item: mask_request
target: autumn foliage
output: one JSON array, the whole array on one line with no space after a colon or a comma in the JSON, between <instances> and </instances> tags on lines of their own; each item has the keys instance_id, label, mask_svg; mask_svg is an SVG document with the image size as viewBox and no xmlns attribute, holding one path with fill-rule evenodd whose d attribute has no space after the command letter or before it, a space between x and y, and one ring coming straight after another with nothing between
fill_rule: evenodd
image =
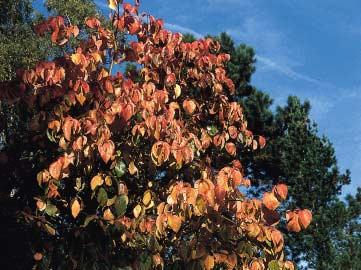
<instances>
[{"instance_id":1,"label":"autumn foliage","mask_svg":"<svg viewBox=\"0 0 361 270\"><path fill-rule=\"evenodd\" d=\"M287 221L287 229L296 232L307 228L313 216L309 210L288 210L284 219L277 210L288 193L287 186L281 183L257 198L246 197L246 191L251 182L245 175L237 154L242 149L259 152L266 144L265 138L248 130L241 106L236 102L234 85L225 72L225 66L230 56L219 52L221 46L210 38L188 43L182 41L182 35L165 30L163 21L152 16L138 13L139 3L133 5L112 0L109 6L112 10L110 28L103 26L97 18L87 18L87 32L82 32L62 17L50 18L36 28L39 35L49 35L53 43L63 49L63 55L49 62L40 62L32 69L19 73L18 81L7 84L2 96L13 102L26 104L33 115L28 125L32 142L48 153L40 159L44 166L35 179L28 179L39 186L39 195L35 198L33 211L23 211L27 221L34 224L51 236L33 256L40 269L45 258L50 260L52 249L51 239L83 239L95 227L100 229L96 232L112 239L107 249L110 256L100 256L99 260L107 260L111 265L130 266L136 269L160 269L178 266L178 269L294 269L294 265L283 257L284 238L276 225ZM73 268L78 268L82 260L77 252L67 257ZM137 74L123 72L126 63L135 63ZM72 48L71 40L77 40L78 48ZM117 255L122 256L122 261L116 261Z\"/></svg>"}]
</instances>

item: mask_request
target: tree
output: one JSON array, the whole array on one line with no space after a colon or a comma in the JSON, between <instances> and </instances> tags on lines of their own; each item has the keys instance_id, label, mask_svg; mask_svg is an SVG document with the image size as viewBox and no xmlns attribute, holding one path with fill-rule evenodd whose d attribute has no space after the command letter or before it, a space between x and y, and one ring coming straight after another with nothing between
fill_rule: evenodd
<instances>
[{"instance_id":1,"label":"tree","mask_svg":"<svg viewBox=\"0 0 361 270\"><path fill-rule=\"evenodd\" d=\"M46 0L46 6L49 12L54 16L58 15L62 15L66 18L68 18L71 23L79 27L84 25L85 19L92 16L99 16L98 11L94 3L94 1L90 0L68 0L64 1L64 0L60 1L54 0Z\"/></svg>"},{"instance_id":2,"label":"tree","mask_svg":"<svg viewBox=\"0 0 361 270\"><path fill-rule=\"evenodd\" d=\"M241 162L234 157L243 149L262 149L266 143L264 137L252 133L247 127L241 106L237 103L236 88L225 72L231 56L219 52L221 44L211 39L183 43L181 35L163 29L163 21L150 16L138 16L138 5L123 4L121 13L117 1L110 1L112 28L105 28L95 16L86 20L89 31L79 36L79 29L67 19L59 16L50 18L36 27L38 34L43 36L49 34L53 43L60 47L67 46L67 51L52 61L39 62L34 68L25 70L17 79L3 84L3 98L26 110L25 127L23 137L32 150L27 157L10 156L7 150L1 152L2 164L14 166L24 158L39 169L35 180L28 179L30 190L26 199L29 205L22 213L24 222L38 228L40 236L32 244L37 269L111 269L129 266L140 269L162 268L171 269L228 269L248 267L252 269L293 269L293 264L283 257L283 235L277 228L280 217L276 209L287 196L287 186L280 183L262 195L262 199L249 197L240 191L239 186L248 187L251 181L244 176ZM313 216L309 210L295 208L286 212L287 228L292 231L306 230ZM137 82L119 72L113 72L117 64L120 69L128 62L136 64L131 73L138 72ZM31 204L32 191L37 194ZM78 48L71 48L72 44L79 44Z\"/></svg>"},{"instance_id":3,"label":"tree","mask_svg":"<svg viewBox=\"0 0 361 270\"><path fill-rule=\"evenodd\" d=\"M2 1L0 9L0 81L9 80L15 76L15 73L18 68L30 68L38 60L45 55L41 45L42 41L34 35L31 29L31 25L33 18L33 11L30 0L15 0L13 1Z\"/></svg>"}]
</instances>

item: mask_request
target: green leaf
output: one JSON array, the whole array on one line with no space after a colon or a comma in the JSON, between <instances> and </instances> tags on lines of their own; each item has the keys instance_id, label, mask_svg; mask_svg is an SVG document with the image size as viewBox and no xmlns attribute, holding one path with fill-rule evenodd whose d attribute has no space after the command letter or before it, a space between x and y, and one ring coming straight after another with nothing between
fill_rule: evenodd
<instances>
[{"instance_id":1,"label":"green leaf","mask_svg":"<svg viewBox=\"0 0 361 270\"><path fill-rule=\"evenodd\" d=\"M107 193L103 187L99 189L97 197L97 200L101 206L105 206L107 202L108 198L108 197Z\"/></svg>"},{"instance_id":2,"label":"green leaf","mask_svg":"<svg viewBox=\"0 0 361 270\"><path fill-rule=\"evenodd\" d=\"M142 253L139 259L140 261L140 268L138 269L143 270L150 270L152 266L152 258L146 253Z\"/></svg>"},{"instance_id":3,"label":"green leaf","mask_svg":"<svg viewBox=\"0 0 361 270\"><path fill-rule=\"evenodd\" d=\"M122 195L117 197L114 203L115 211L115 212L117 216L123 216L125 214L127 207L128 201L128 197L126 195Z\"/></svg>"},{"instance_id":4,"label":"green leaf","mask_svg":"<svg viewBox=\"0 0 361 270\"><path fill-rule=\"evenodd\" d=\"M83 225L81 226L84 227L88 226L90 222L97 218L97 216L95 215L91 215L86 217Z\"/></svg>"},{"instance_id":5,"label":"green leaf","mask_svg":"<svg viewBox=\"0 0 361 270\"><path fill-rule=\"evenodd\" d=\"M272 260L268 265L268 269L271 270L280 270L280 268L277 260Z\"/></svg>"},{"instance_id":6,"label":"green leaf","mask_svg":"<svg viewBox=\"0 0 361 270\"><path fill-rule=\"evenodd\" d=\"M126 171L126 166L124 162L122 161L118 161L116 164L115 168L114 166L114 171L117 177L120 177L124 175Z\"/></svg>"},{"instance_id":7,"label":"green leaf","mask_svg":"<svg viewBox=\"0 0 361 270\"><path fill-rule=\"evenodd\" d=\"M47 204L45 211L48 215L53 217L54 216L58 213L58 210L56 206L52 204Z\"/></svg>"},{"instance_id":8,"label":"green leaf","mask_svg":"<svg viewBox=\"0 0 361 270\"><path fill-rule=\"evenodd\" d=\"M218 130L215 126L211 125L213 126L208 126L207 128L208 134L211 136L215 136L218 132Z\"/></svg>"},{"instance_id":9,"label":"green leaf","mask_svg":"<svg viewBox=\"0 0 361 270\"><path fill-rule=\"evenodd\" d=\"M50 132L48 128L46 131L46 132L48 139L52 142L56 143L56 141L51 131Z\"/></svg>"}]
</instances>

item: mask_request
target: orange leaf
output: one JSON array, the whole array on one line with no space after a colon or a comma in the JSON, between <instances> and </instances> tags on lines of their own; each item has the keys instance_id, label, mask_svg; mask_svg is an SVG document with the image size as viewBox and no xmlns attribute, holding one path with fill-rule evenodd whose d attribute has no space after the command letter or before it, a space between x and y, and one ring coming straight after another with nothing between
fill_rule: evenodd
<instances>
[{"instance_id":1,"label":"orange leaf","mask_svg":"<svg viewBox=\"0 0 361 270\"><path fill-rule=\"evenodd\" d=\"M109 163L108 162L111 158L113 155L115 148L115 146L113 142L114 141L108 140L101 143L99 143L98 146L98 150L101 157L105 163Z\"/></svg>"},{"instance_id":2,"label":"orange leaf","mask_svg":"<svg viewBox=\"0 0 361 270\"><path fill-rule=\"evenodd\" d=\"M114 216L110 209L108 208L104 211L103 216L104 220L108 221L112 221L114 220Z\"/></svg>"},{"instance_id":3,"label":"orange leaf","mask_svg":"<svg viewBox=\"0 0 361 270\"><path fill-rule=\"evenodd\" d=\"M236 154L236 147L234 143L230 142L226 144L225 147L226 150L230 155L235 156Z\"/></svg>"},{"instance_id":4,"label":"orange leaf","mask_svg":"<svg viewBox=\"0 0 361 270\"><path fill-rule=\"evenodd\" d=\"M285 200L287 197L288 192L288 188L287 185L283 184L277 184L273 189L273 191L278 199L280 199L280 201Z\"/></svg>"},{"instance_id":5,"label":"orange leaf","mask_svg":"<svg viewBox=\"0 0 361 270\"><path fill-rule=\"evenodd\" d=\"M81 206L78 200L76 199L74 199L71 204L71 212L73 217L76 218L79 214L81 210Z\"/></svg>"},{"instance_id":6,"label":"orange leaf","mask_svg":"<svg viewBox=\"0 0 361 270\"><path fill-rule=\"evenodd\" d=\"M209 270L213 269L215 264L214 257L210 255L207 255L203 262L205 269L205 270Z\"/></svg>"},{"instance_id":7,"label":"orange leaf","mask_svg":"<svg viewBox=\"0 0 361 270\"><path fill-rule=\"evenodd\" d=\"M195 112L196 108L196 104L194 100L190 99L187 99L183 101L183 107L186 112L191 115L192 114Z\"/></svg>"},{"instance_id":8,"label":"orange leaf","mask_svg":"<svg viewBox=\"0 0 361 270\"><path fill-rule=\"evenodd\" d=\"M34 254L34 260L37 261L41 261L43 257L42 253L37 252L37 253Z\"/></svg>"},{"instance_id":9,"label":"orange leaf","mask_svg":"<svg viewBox=\"0 0 361 270\"><path fill-rule=\"evenodd\" d=\"M180 229L181 225L181 218L179 216L175 215L169 215L167 221L169 226L173 231L177 233Z\"/></svg>"},{"instance_id":10,"label":"orange leaf","mask_svg":"<svg viewBox=\"0 0 361 270\"><path fill-rule=\"evenodd\" d=\"M140 29L141 24L140 24L139 20L134 19L134 21L128 25L127 24L128 30L130 35L133 35L139 32L141 28Z\"/></svg>"},{"instance_id":11,"label":"orange leaf","mask_svg":"<svg viewBox=\"0 0 361 270\"><path fill-rule=\"evenodd\" d=\"M94 29L92 28L96 28L100 26L100 22L97 18L91 17L93 18L87 18L86 20L86 24L88 27Z\"/></svg>"},{"instance_id":12,"label":"orange leaf","mask_svg":"<svg viewBox=\"0 0 361 270\"><path fill-rule=\"evenodd\" d=\"M263 262L256 260L254 260L251 264L250 270L264 270L265 268Z\"/></svg>"},{"instance_id":13,"label":"orange leaf","mask_svg":"<svg viewBox=\"0 0 361 270\"><path fill-rule=\"evenodd\" d=\"M266 140L263 136L259 136L258 141L259 145L261 149L265 147L266 144Z\"/></svg>"},{"instance_id":14,"label":"orange leaf","mask_svg":"<svg viewBox=\"0 0 361 270\"><path fill-rule=\"evenodd\" d=\"M54 179L59 180L61 173L61 171L63 167L63 159L61 159L59 158L58 160L54 162L49 166L49 170L50 174Z\"/></svg>"},{"instance_id":15,"label":"orange leaf","mask_svg":"<svg viewBox=\"0 0 361 270\"><path fill-rule=\"evenodd\" d=\"M283 236L281 232L275 229L271 231L271 238L275 248L275 252L279 252L282 251L284 245L284 241Z\"/></svg>"},{"instance_id":16,"label":"orange leaf","mask_svg":"<svg viewBox=\"0 0 361 270\"><path fill-rule=\"evenodd\" d=\"M302 210L301 210L298 212L299 222L302 228L305 229L308 227L311 222L312 218L312 214L310 210L306 209Z\"/></svg>"},{"instance_id":17,"label":"orange leaf","mask_svg":"<svg viewBox=\"0 0 361 270\"><path fill-rule=\"evenodd\" d=\"M151 157L153 161L157 166L161 166L164 162L168 160L170 153L170 148L169 144L165 142L160 141L156 143L152 146L151 155Z\"/></svg>"},{"instance_id":18,"label":"orange leaf","mask_svg":"<svg viewBox=\"0 0 361 270\"><path fill-rule=\"evenodd\" d=\"M301 230L301 228L299 222L297 213L293 212L288 210L286 213L287 227L288 230L294 232L300 232Z\"/></svg>"},{"instance_id":19,"label":"orange leaf","mask_svg":"<svg viewBox=\"0 0 361 270\"><path fill-rule=\"evenodd\" d=\"M279 205L280 203L277 199L273 193L274 192L265 192L263 196L263 203L267 208L271 210L275 210Z\"/></svg>"}]
</instances>

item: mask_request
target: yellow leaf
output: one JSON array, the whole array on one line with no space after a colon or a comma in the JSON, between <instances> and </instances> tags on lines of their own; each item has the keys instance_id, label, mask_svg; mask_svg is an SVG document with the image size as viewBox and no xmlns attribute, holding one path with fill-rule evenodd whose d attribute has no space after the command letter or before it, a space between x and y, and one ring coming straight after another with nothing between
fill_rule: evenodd
<instances>
[{"instance_id":1,"label":"yellow leaf","mask_svg":"<svg viewBox=\"0 0 361 270\"><path fill-rule=\"evenodd\" d=\"M75 53L71 55L71 59L74 64L77 65L81 64L81 63L83 59L82 54L80 53Z\"/></svg>"},{"instance_id":2,"label":"yellow leaf","mask_svg":"<svg viewBox=\"0 0 361 270\"><path fill-rule=\"evenodd\" d=\"M181 87L177 84L176 84L175 88L174 92L175 90L175 98L178 98L181 94Z\"/></svg>"},{"instance_id":3,"label":"yellow leaf","mask_svg":"<svg viewBox=\"0 0 361 270\"><path fill-rule=\"evenodd\" d=\"M138 170L133 161L131 161L128 167L129 172L132 176L133 175L138 172Z\"/></svg>"},{"instance_id":4,"label":"yellow leaf","mask_svg":"<svg viewBox=\"0 0 361 270\"><path fill-rule=\"evenodd\" d=\"M100 54L98 53L92 53L93 59L94 59L96 63L101 62L102 62L102 58Z\"/></svg>"},{"instance_id":5,"label":"yellow leaf","mask_svg":"<svg viewBox=\"0 0 361 270\"><path fill-rule=\"evenodd\" d=\"M139 204L133 209L133 213L136 219L138 216L139 216L142 210L142 208Z\"/></svg>"},{"instance_id":6,"label":"yellow leaf","mask_svg":"<svg viewBox=\"0 0 361 270\"><path fill-rule=\"evenodd\" d=\"M97 175L93 177L91 181L91 189L94 190L95 190L95 188L102 185L104 181L103 180L101 176L99 175Z\"/></svg>"},{"instance_id":7,"label":"yellow leaf","mask_svg":"<svg viewBox=\"0 0 361 270\"><path fill-rule=\"evenodd\" d=\"M168 224L171 229L175 232L177 233L179 230L181 226L181 218L179 216L175 215L169 215L168 218Z\"/></svg>"},{"instance_id":8,"label":"yellow leaf","mask_svg":"<svg viewBox=\"0 0 361 270\"><path fill-rule=\"evenodd\" d=\"M73 217L76 218L80 212L81 208L79 201L76 199L75 198L71 204L71 212Z\"/></svg>"},{"instance_id":9,"label":"yellow leaf","mask_svg":"<svg viewBox=\"0 0 361 270\"><path fill-rule=\"evenodd\" d=\"M108 7L113 10L117 10L117 0L109 0L109 4Z\"/></svg>"},{"instance_id":10,"label":"yellow leaf","mask_svg":"<svg viewBox=\"0 0 361 270\"><path fill-rule=\"evenodd\" d=\"M124 243L125 242L127 238L126 239L126 235L124 232L121 237L122 242Z\"/></svg>"},{"instance_id":11,"label":"yellow leaf","mask_svg":"<svg viewBox=\"0 0 361 270\"><path fill-rule=\"evenodd\" d=\"M80 105L82 106L84 103L86 99L86 98L83 94L82 92L78 94L76 94L76 98Z\"/></svg>"},{"instance_id":12,"label":"yellow leaf","mask_svg":"<svg viewBox=\"0 0 361 270\"><path fill-rule=\"evenodd\" d=\"M146 206L145 209L147 210L153 207L155 206L153 205L155 205L153 200L149 203L150 204Z\"/></svg>"},{"instance_id":13,"label":"yellow leaf","mask_svg":"<svg viewBox=\"0 0 361 270\"><path fill-rule=\"evenodd\" d=\"M143 203L146 207L147 206L150 204L152 197L151 192L152 191L148 190L144 193L143 199Z\"/></svg>"},{"instance_id":14,"label":"yellow leaf","mask_svg":"<svg viewBox=\"0 0 361 270\"><path fill-rule=\"evenodd\" d=\"M111 186L112 184L112 180L110 176L106 176L105 179L105 183L107 186Z\"/></svg>"}]
</instances>

